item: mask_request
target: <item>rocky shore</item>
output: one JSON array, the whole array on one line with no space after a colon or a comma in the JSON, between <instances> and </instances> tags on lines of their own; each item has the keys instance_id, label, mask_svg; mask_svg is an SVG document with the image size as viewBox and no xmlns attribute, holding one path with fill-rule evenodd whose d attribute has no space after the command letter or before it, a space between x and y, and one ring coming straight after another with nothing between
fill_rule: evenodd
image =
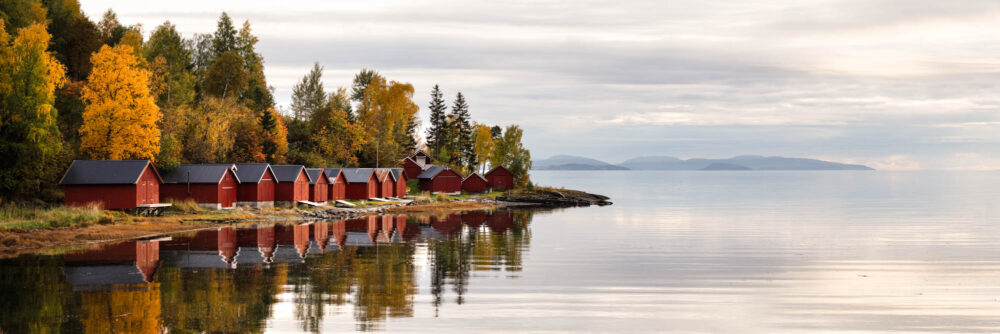
<instances>
[{"instance_id":1,"label":"rocky shore","mask_svg":"<svg viewBox=\"0 0 1000 334\"><path fill-rule=\"evenodd\" d=\"M614 204L606 196L573 190L546 188L538 188L531 190L521 190L506 193L495 198L481 198L475 197L467 199L455 200L451 202L425 203L414 201L400 202L372 207L358 208L334 207L326 209L301 211L301 216L318 219L347 219L376 214L409 213L428 213L450 211L466 211L496 209L512 207L529 208L552 208L581 207L595 205L602 206Z\"/></svg>"}]
</instances>

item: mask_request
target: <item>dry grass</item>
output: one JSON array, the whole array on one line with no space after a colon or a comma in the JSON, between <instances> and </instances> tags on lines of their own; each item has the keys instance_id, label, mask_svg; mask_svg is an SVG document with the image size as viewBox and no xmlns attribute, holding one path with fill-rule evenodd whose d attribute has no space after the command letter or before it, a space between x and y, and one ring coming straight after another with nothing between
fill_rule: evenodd
<instances>
[{"instance_id":1,"label":"dry grass","mask_svg":"<svg viewBox=\"0 0 1000 334\"><path fill-rule=\"evenodd\" d=\"M123 217L102 210L98 205L94 204L81 207L68 207L64 206L44 207L29 206L17 204L5 204L0 207L0 231L9 230L24 230L90 226L96 224L110 224Z\"/></svg>"},{"instance_id":2,"label":"dry grass","mask_svg":"<svg viewBox=\"0 0 1000 334\"><path fill-rule=\"evenodd\" d=\"M169 212L177 212L190 213L203 212L208 210L199 205L196 201L192 199L178 200L171 199L167 201L172 205L166 210Z\"/></svg>"}]
</instances>

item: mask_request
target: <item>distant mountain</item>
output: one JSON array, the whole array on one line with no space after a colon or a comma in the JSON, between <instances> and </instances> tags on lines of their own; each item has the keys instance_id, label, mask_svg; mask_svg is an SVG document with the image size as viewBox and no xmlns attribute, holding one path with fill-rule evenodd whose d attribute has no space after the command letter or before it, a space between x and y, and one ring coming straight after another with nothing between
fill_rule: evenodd
<instances>
[{"instance_id":1,"label":"distant mountain","mask_svg":"<svg viewBox=\"0 0 1000 334\"><path fill-rule=\"evenodd\" d=\"M744 167L754 170L873 170L872 168L862 165L844 164L813 159L757 156L758 155L746 155L723 159L706 159L698 158L683 160L673 157L665 156L643 157L626 160L620 165L630 169L639 170L716 170L733 165ZM725 164L709 168L712 164Z\"/></svg>"},{"instance_id":2,"label":"distant mountain","mask_svg":"<svg viewBox=\"0 0 1000 334\"><path fill-rule=\"evenodd\" d=\"M615 165L605 164L607 165L593 165L570 163L571 164L551 165L541 168L533 168L539 170L628 170L628 168L623 167Z\"/></svg>"},{"instance_id":3,"label":"distant mountain","mask_svg":"<svg viewBox=\"0 0 1000 334\"><path fill-rule=\"evenodd\" d=\"M729 163L719 162L715 162L699 170L706 171L738 171L753 170L750 168L745 166Z\"/></svg>"},{"instance_id":4,"label":"distant mountain","mask_svg":"<svg viewBox=\"0 0 1000 334\"><path fill-rule=\"evenodd\" d=\"M610 164L606 162L594 159L579 156L561 155L557 155L546 159L533 161L533 169L538 170L627 170L628 168Z\"/></svg>"},{"instance_id":5,"label":"distant mountain","mask_svg":"<svg viewBox=\"0 0 1000 334\"><path fill-rule=\"evenodd\" d=\"M770 157L755 155L746 155L723 159L714 159L694 158L685 160L669 156L645 156L629 159L617 165L586 157L565 155L557 155L547 159L538 160L533 162L533 169L538 170L874 170L864 165L846 164L813 159L800 158Z\"/></svg>"}]
</instances>

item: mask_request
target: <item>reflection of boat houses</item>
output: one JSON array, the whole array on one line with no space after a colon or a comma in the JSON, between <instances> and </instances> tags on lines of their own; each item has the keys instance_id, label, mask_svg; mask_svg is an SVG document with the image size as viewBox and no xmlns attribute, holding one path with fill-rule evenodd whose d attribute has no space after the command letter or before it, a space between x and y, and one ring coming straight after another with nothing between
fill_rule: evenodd
<instances>
[{"instance_id":1,"label":"reflection of boat houses","mask_svg":"<svg viewBox=\"0 0 1000 334\"><path fill-rule=\"evenodd\" d=\"M261 257L261 262L266 263L272 263L273 261L275 251L277 247L277 243L274 224L269 226L258 227L256 230L256 243L258 252ZM243 261L240 263L247 263L247 261Z\"/></svg>"},{"instance_id":2,"label":"reflection of boat houses","mask_svg":"<svg viewBox=\"0 0 1000 334\"><path fill-rule=\"evenodd\" d=\"M421 231L418 225L408 223L408 215L398 215L394 217L395 225L395 232L393 242L410 242L416 239L419 235Z\"/></svg>"},{"instance_id":3,"label":"reflection of boat houses","mask_svg":"<svg viewBox=\"0 0 1000 334\"><path fill-rule=\"evenodd\" d=\"M116 288L115 285L128 284L142 284L152 282L159 266L159 241L150 240L148 241L131 241L116 243L93 249L68 253L63 256L64 263L63 272L76 291L87 290L101 290L111 288Z\"/></svg>"},{"instance_id":4,"label":"reflection of boat houses","mask_svg":"<svg viewBox=\"0 0 1000 334\"><path fill-rule=\"evenodd\" d=\"M331 243L331 247L335 247L342 250L345 245L347 236L346 222L342 220L335 222L331 223L331 233L333 241Z\"/></svg>"},{"instance_id":5,"label":"reflection of boat houses","mask_svg":"<svg viewBox=\"0 0 1000 334\"><path fill-rule=\"evenodd\" d=\"M330 238L330 223L326 222L316 222L311 225L313 232L313 236L315 245L319 253L324 253L329 244Z\"/></svg>"},{"instance_id":6,"label":"reflection of boat houses","mask_svg":"<svg viewBox=\"0 0 1000 334\"><path fill-rule=\"evenodd\" d=\"M466 212L461 214L463 222L467 225L471 227L476 228L480 226L486 222L488 216L486 212L482 211L476 211L472 212Z\"/></svg>"},{"instance_id":7,"label":"reflection of boat houses","mask_svg":"<svg viewBox=\"0 0 1000 334\"><path fill-rule=\"evenodd\" d=\"M240 182L236 174L236 166L232 164L183 164L163 176L164 183L160 188L160 196L166 199L185 200L190 199L195 201L200 206L211 209L233 208L237 200L237 188Z\"/></svg>"},{"instance_id":8,"label":"reflection of boat houses","mask_svg":"<svg viewBox=\"0 0 1000 334\"><path fill-rule=\"evenodd\" d=\"M439 233L443 235L451 235L456 233L460 231L462 227L462 215L457 213L453 213L455 214L450 214L442 218L436 217L431 217L431 224L435 230Z\"/></svg>"},{"instance_id":9,"label":"reflection of boat houses","mask_svg":"<svg viewBox=\"0 0 1000 334\"><path fill-rule=\"evenodd\" d=\"M190 237L177 237L161 243L162 258L182 268L235 268L238 262L237 258L240 252L237 235L237 230L231 227L224 227L219 229L199 231Z\"/></svg>"},{"instance_id":10,"label":"reflection of boat houses","mask_svg":"<svg viewBox=\"0 0 1000 334\"><path fill-rule=\"evenodd\" d=\"M307 224L299 225L278 225L274 226L275 236L277 246L274 252L274 262L283 262L287 263L292 262L301 262L307 253L309 248L310 238L310 226Z\"/></svg>"},{"instance_id":11,"label":"reflection of boat houses","mask_svg":"<svg viewBox=\"0 0 1000 334\"><path fill-rule=\"evenodd\" d=\"M268 163L238 163L236 172L237 176L240 180L237 193L237 205L256 207L273 207L276 184L275 176Z\"/></svg>"},{"instance_id":12,"label":"reflection of boat houses","mask_svg":"<svg viewBox=\"0 0 1000 334\"><path fill-rule=\"evenodd\" d=\"M497 233L504 233L514 225L514 217L513 212L509 211L498 211L493 213L487 217L487 225L492 232Z\"/></svg>"},{"instance_id":13,"label":"reflection of boat houses","mask_svg":"<svg viewBox=\"0 0 1000 334\"><path fill-rule=\"evenodd\" d=\"M368 216L368 217L349 219L344 221L345 231L345 238L343 246L348 246L365 247L374 246L377 239L377 235L380 228L379 219L377 216Z\"/></svg>"}]
</instances>

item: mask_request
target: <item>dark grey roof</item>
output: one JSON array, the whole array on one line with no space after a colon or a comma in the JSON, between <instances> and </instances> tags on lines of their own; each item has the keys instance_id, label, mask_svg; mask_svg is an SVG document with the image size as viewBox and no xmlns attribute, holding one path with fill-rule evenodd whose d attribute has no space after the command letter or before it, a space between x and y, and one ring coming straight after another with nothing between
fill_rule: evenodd
<instances>
[{"instance_id":1,"label":"dark grey roof","mask_svg":"<svg viewBox=\"0 0 1000 334\"><path fill-rule=\"evenodd\" d=\"M342 170L346 179L348 183L366 183L370 178L373 172L373 168L344 168Z\"/></svg>"},{"instance_id":2,"label":"dark grey roof","mask_svg":"<svg viewBox=\"0 0 1000 334\"><path fill-rule=\"evenodd\" d=\"M227 171L236 167L234 164L182 164L172 171L163 177L165 183L219 183L222 179ZM241 182L237 175L237 183Z\"/></svg>"},{"instance_id":3,"label":"dark grey roof","mask_svg":"<svg viewBox=\"0 0 1000 334\"><path fill-rule=\"evenodd\" d=\"M390 170L394 179L397 180L401 179L404 175L404 169L402 168L390 168Z\"/></svg>"},{"instance_id":4,"label":"dark grey roof","mask_svg":"<svg viewBox=\"0 0 1000 334\"><path fill-rule=\"evenodd\" d=\"M147 165L151 165L149 160L74 160L58 184L63 185L86 185L109 184L136 184ZM153 167L158 178L160 177Z\"/></svg>"},{"instance_id":5,"label":"dark grey roof","mask_svg":"<svg viewBox=\"0 0 1000 334\"><path fill-rule=\"evenodd\" d=\"M319 179L320 173L324 172L324 168L306 168L306 171L308 175L310 180L310 184L315 184ZM327 182L329 182L329 178L327 176Z\"/></svg>"},{"instance_id":6,"label":"dark grey roof","mask_svg":"<svg viewBox=\"0 0 1000 334\"><path fill-rule=\"evenodd\" d=\"M264 175L266 171L270 169L270 164L266 163L236 163L236 174L242 183L259 183Z\"/></svg>"},{"instance_id":7,"label":"dark grey roof","mask_svg":"<svg viewBox=\"0 0 1000 334\"><path fill-rule=\"evenodd\" d=\"M295 182L300 172L306 168L301 165L271 165L271 168L274 173L276 178L278 182ZM311 177L309 177L310 184L312 182ZM307 172L307 177L309 176Z\"/></svg>"},{"instance_id":8,"label":"dark grey roof","mask_svg":"<svg viewBox=\"0 0 1000 334\"><path fill-rule=\"evenodd\" d=\"M342 172L342 168L326 168L325 171L330 183L334 183L333 182L336 178L338 174Z\"/></svg>"},{"instance_id":9,"label":"dark grey roof","mask_svg":"<svg viewBox=\"0 0 1000 334\"><path fill-rule=\"evenodd\" d=\"M488 180L484 177L478 173L472 173L464 179L463 178L463 182L468 179L474 177L474 176L479 178L486 182L488 182Z\"/></svg>"},{"instance_id":10,"label":"dark grey roof","mask_svg":"<svg viewBox=\"0 0 1000 334\"><path fill-rule=\"evenodd\" d=\"M446 166L435 165L428 168L421 173L417 178L420 179L432 179L440 173L446 170L450 170L450 168Z\"/></svg>"}]
</instances>

